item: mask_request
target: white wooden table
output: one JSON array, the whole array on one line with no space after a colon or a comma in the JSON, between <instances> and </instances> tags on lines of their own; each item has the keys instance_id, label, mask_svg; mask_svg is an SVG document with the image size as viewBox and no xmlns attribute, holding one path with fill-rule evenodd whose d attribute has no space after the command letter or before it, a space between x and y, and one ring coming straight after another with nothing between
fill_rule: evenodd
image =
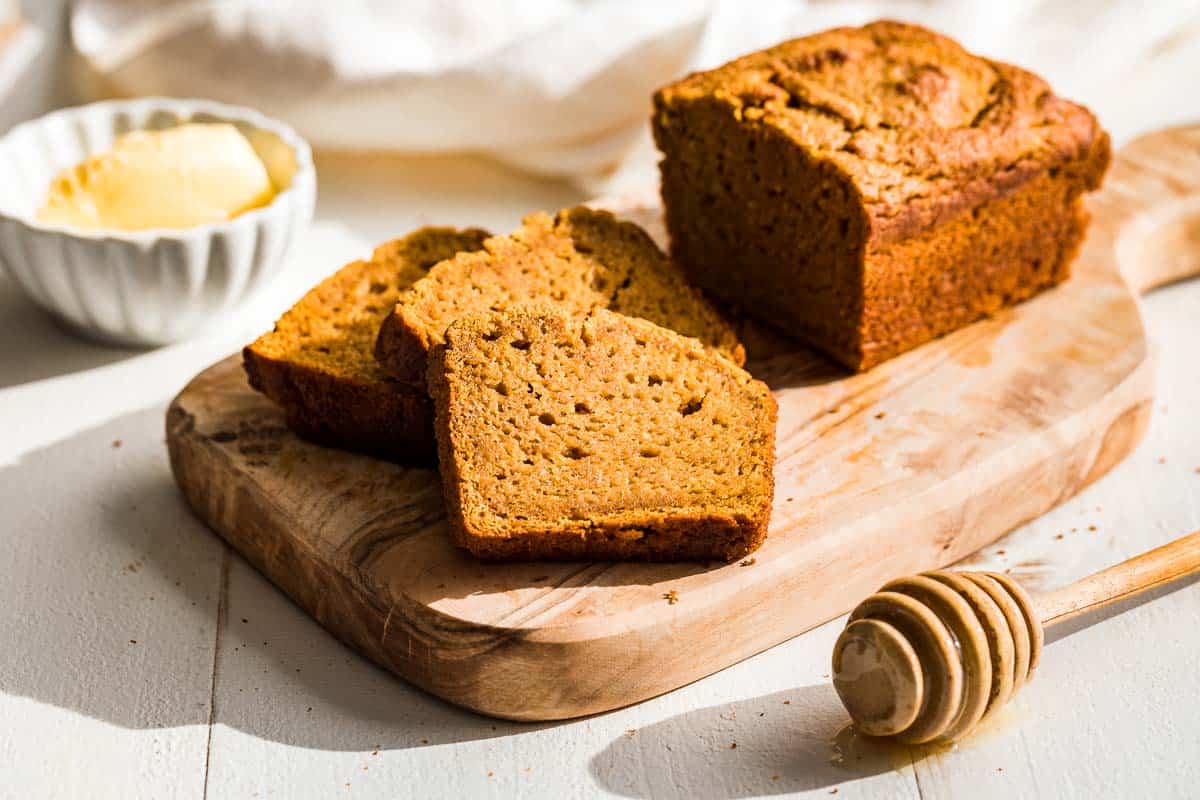
<instances>
[{"instance_id":1,"label":"white wooden table","mask_svg":"<svg viewBox=\"0 0 1200 800\"><path fill-rule=\"evenodd\" d=\"M921 760L845 739L847 720L828 681L828 657L840 620L704 680L633 708L563 724L527 725L488 720L443 704L368 664L336 642L189 515L171 480L163 444L163 413L168 399L198 370L241 346L315 280L379 241L422 223L481 224L503 232L531 208L556 208L582 199L578 190L465 160L396 161L321 159L319 215L282 280L221 330L187 344L145 352L107 349L69 337L0 278L0 797L239 798L594 796L728 798L774 795L864 797L1189 797L1200 787L1200 588L1195 584L1050 647L1039 674L989 731L957 748ZM977 564L1011 570L1034 588L1049 588L1200 527L1200 281L1157 291L1146 300L1147 321L1160 355L1160 386L1152 430L1137 454L1087 492L980 554Z\"/></svg>"}]
</instances>

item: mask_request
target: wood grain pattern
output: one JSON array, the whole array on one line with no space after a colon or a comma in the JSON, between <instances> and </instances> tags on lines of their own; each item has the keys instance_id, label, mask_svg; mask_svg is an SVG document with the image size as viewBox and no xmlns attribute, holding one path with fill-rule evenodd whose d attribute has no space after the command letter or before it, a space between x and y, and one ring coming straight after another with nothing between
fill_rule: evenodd
<instances>
[{"instance_id":1,"label":"wood grain pattern","mask_svg":"<svg viewBox=\"0 0 1200 800\"><path fill-rule=\"evenodd\" d=\"M1117 256L1139 289L1184 276L1200 265L1186 257L1150 259L1165 224L1184 243L1200 228L1200 209L1185 198L1200 186L1200 131L1185 128L1142 138L1124 150L1104 190L1090 203L1096 218L1071 282L1047 294L863 374L849 377L804 350L757 359L750 368L774 388L780 405L776 501L770 538L749 565L559 564L481 565L451 547L444 532L437 476L303 443L287 431L274 407L246 387L237 359L229 359L202 373L178 396L167 413L168 444L177 480L195 512L335 635L378 663L452 703L513 720L568 718L622 706L680 686L776 644L846 610L888 578L951 563L1064 500L1109 470L1139 442L1148 419L1154 379L1136 299L1119 274ZM660 233L654 208L618 203L624 213Z\"/></svg>"}]
</instances>

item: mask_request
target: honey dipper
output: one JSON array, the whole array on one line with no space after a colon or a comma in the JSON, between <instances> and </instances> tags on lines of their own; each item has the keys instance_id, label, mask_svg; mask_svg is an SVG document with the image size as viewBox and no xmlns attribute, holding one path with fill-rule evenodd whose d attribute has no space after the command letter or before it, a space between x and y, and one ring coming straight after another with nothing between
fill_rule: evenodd
<instances>
[{"instance_id":1,"label":"honey dipper","mask_svg":"<svg viewBox=\"0 0 1200 800\"><path fill-rule=\"evenodd\" d=\"M966 736L981 720L1005 704L1031 676L1038 663L1046 632L1092 610L1096 610L1200 571L1200 535L1199 531L1033 599L1009 576L992 572L933 571L891 581L856 607L833 649L833 683L860 732L875 736L889 736L906 743L951 742Z\"/></svg>"}]
</instances>

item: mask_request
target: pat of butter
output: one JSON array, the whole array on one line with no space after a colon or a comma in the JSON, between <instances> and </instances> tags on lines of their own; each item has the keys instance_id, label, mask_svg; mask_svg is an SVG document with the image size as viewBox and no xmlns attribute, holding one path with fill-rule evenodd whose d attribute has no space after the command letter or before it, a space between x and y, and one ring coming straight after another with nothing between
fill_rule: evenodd
<instances>
[{"instance_id":1,"label":"pat of butter","mask_svg":"<svg viewBox=\"0 0 1200 800\"><path fill-rule=\"evenodd\" d=\"M230 124L189 124L157 131L134 131L118 137L111 151L94 156L59 175L53 182L47 202L37 216L43 222L89 228L136 230L155 228L182 228L228 220L244 212L268 204L276 192L265 167L245 137Z\"/></svg>"}]
</instances>

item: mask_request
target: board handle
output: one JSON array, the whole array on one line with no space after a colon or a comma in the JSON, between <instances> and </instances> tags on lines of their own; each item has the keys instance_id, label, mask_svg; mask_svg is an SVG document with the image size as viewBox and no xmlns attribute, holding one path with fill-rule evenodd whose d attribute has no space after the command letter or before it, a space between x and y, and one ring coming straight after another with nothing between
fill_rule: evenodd
<instances>
[{"instance_id":1,"label":"board handle","mask_svg":"<svg viewBox=\"0 0 1200 800\"><path fill-rule=\"evenodd\" d=\"M1138 294L1143 294L1157 287L1195 276L1200 275L1200 194L1156 207L1133 219L1123 230L1117 242L1117 255L1120 271L1127 284Z\"/></svg>"},{"instance_id":2,"label":"board handle","mask_svg":"<svg viewBox=\"0 0 1200 800\"><path fill-rule=\"evenodd\" d=\"M1101 571L1054 591L1037 596L1036 602L1037 612L1046 631L1079 617L1134 597L1188 576L1200 573L1200 530Z\"/></svg>"},{"instance_id":3,"label":"board handle","mask_svg":"<svg viewBox=\"0 0 1200 800\"><path fill-rule=\"evenodd\" d=\"M1091 209L1097 217L1108 217L1108 230L1118 231L1113 245L1120 272L1131 289L1140 295L1155 288L1200 274L1200 124L1149 132L1121 148L1106 180L1106 190Z\"/></svg>"}]
</instances>

